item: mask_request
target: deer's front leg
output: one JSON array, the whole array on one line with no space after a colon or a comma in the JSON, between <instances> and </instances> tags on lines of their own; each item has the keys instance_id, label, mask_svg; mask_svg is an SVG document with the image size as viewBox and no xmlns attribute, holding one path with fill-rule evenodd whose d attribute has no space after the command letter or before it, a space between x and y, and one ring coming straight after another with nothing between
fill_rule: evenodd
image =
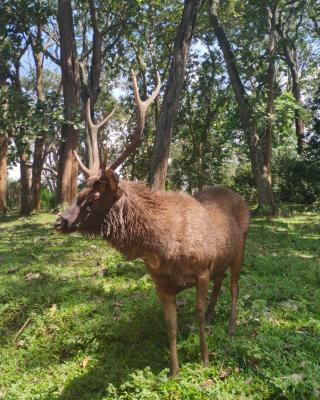
<instances>
[{"instance_id":1,"label":"deer's front leg","mask_svg":"<svg viewBox=\"0 0 320 400\"><path fill-rule=\"evenodd\" d=\"M197 278L196 289L196 317L199 323L200 345L201 353L204 366L208 366L209 362L208 349L205 337L205 321L206 299L207 295L209 286L210 274L208 270L203 273Z\"/></svg>"},{"instance_id":2,"label":"deer's front leg","mask_svg":"<svg viewBox=\"0 0 320 400\"><path fill-rule=\"evenodd\" d=\"M158 290L159 297L163 308L164 316L166 324L167 332L169 338L170 348L170 357L171 361L170 370L170 376L175 377L179 372L179 365L178 360L176 343L177 331L177 324L176 301L176 297L177 296L165 293L162 291Z\"/></svg>"}]
</instances>

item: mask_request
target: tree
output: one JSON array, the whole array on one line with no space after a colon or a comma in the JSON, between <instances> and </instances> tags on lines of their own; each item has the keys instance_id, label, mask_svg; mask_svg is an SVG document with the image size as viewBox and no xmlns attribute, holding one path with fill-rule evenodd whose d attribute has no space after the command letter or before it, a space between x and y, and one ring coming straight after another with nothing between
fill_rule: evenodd
<instances>
[{"instance_id":1,"label":"tree","mask_svg":"<svg viewBox=\"0 0 320 400\"><path fill-rule=\"evenodd\" d=\"M234 53L230 43L227 37L224 29L219 20L218 13L218 1L214 0L209 0L209 8L210 20L219 44L222 50L227 68L231 84L239 107L241 124L246 136L250 152L250 157L253 175L258 195L258 210L262 209L266 209L273 215L277 213L277 209L275 205L272 189L265 158L263 142L260 138L246 91L241 79Z\"/></svg>"},{"instance_id":2,"label":"tree","mask_svg":"<svg viewBox=\"0 0 320 400\"><path fill-rule=\"evenodd\" d=\"M7 137L3 132L0 136L0 214L5 214L7 211L6 199L7 177L7 155L8 141Z\"/></svg>"},{"instance_id":3,"label":"tree","mask_svg":"<svg viewBox=\"0 0 320 400\"><path fill-rule=\"evenodd\" d=\"M201 0L185 0L182 18L176 34L170 70L159 117L157 122L154 146L150 172L149 181L153 189L158 190L164 189L167 171L169 153L170 149L170 143L172 132L174 125L178 106L183 86L185 70L191 41L198 10L201 5Z\"/></svg>"},{"instance_id":4,"label":"tree","mask_svg":"<svg viewBox=\"0 0 320 400\"><path fill-rule=\"evenodd\" d=\"M59 154L58 179L57 198L58 203L71 203L76 195L77 191L77 186L78 164L74 156L74 152L77 148L78 144L78 131L77 124L79 111L80 93L80 84L79 65L75 40L73 15L72 13L71 0L58 0L58 23L60 35L60 57L62 81L63 86L64 108L65 121L62 127L61 142Z\"/></svg>"}]
</instances>

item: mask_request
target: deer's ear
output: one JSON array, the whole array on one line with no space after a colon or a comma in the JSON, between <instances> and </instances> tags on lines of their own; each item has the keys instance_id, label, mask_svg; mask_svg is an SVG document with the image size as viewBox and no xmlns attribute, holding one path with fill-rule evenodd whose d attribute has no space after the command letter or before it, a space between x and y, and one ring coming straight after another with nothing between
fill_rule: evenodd
<instances>
[{"instance_id":1,"label":"deer's ear","mask_svg":"<svg viewBox=\"0 0 320 400\"><path fill-rule=\"evenodd\" d=\"M119 178L118 176L113 170L109 169L105 171L104 181L105 180L106 181L106 185L109 190L119 198L121 196L122 192L122 191L119 187Z\"/></svg>"}]
</instances>

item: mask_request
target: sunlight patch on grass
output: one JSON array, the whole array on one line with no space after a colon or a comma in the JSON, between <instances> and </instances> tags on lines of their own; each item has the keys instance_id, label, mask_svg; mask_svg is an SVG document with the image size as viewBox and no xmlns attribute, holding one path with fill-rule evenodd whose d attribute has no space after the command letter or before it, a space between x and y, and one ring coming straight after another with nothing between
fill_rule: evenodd
<instances>
[{"instance_id":1,"label":"sunlight patch on grass","mask_svg":"<svg viewBox=\"0 0 320 400\"><path fill-rule=\"evenodd\" d=\"M8 400L61 399L111 400L116 399L255 399L320 399L320 316L319 214L309 212L286 218L252 220L241 279L238 312L238 329L235 339L226 334L230 310L229 275L225 278L214 324L206 328L210 353L210 366L204 369L200 363L199 340L194 314L194 290L187 290L178 295L178 346L182 372L176 380L167 380L169 359L168 344L161 309L153 283L142 261L127 262L115 251L98 239L89 240L78 235L65 236L56 234L53 230L54 216L47 214L34 215L27 218L8 216L0 218L0 391Z\"/></svg>"}]
</instances>

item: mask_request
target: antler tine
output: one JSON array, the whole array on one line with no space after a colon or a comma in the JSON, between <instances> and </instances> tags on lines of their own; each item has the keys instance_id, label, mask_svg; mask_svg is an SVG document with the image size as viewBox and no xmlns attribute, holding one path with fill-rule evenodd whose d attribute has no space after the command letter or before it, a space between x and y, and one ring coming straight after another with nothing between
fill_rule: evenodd
<instances>
[{"instance_id":1,"label":"antler tine","mask_svg":"<svg viewBox=\"0 0 320 400\"><path fill-rule=\"evenodd\" d=\"M88 97L86 107L86 119L89 127L92 128L94 125L91 118L91 104L90 97Z\"/></svg>"},{"instance_id":2,"label":"antler tine","mask_svg":"<svg viewBox=\"0 0 320 400\"><path fill-rule=\"evenodd\" d=\"M147 110L149 106L154 100L158 94L160 90L161 82L159 73L157 70L156 81L156 86L154 90L150 96L146 100L142 101L140 97L139 92L137 80L133 70L131 70L132 77L133 83L133 88L134 96L137 107L137 125L132 141L125 149L122 153L108 168L115 170L136 148L138 144L145 125L145 118Z\"/></svg>"},{"instance_id":3,"label":"antler tine","mask_svg":"<svg viewBox=\"0 0 320 400\"><path fill-rule=\"evenodd\" d=\"M90 170L86 167L85 166L82 162L79 156L76 151L73 151L74 155L76 158L79 165L79 166L83 172L87 175L90 175Z\"/></svg>"}]
</instances>

